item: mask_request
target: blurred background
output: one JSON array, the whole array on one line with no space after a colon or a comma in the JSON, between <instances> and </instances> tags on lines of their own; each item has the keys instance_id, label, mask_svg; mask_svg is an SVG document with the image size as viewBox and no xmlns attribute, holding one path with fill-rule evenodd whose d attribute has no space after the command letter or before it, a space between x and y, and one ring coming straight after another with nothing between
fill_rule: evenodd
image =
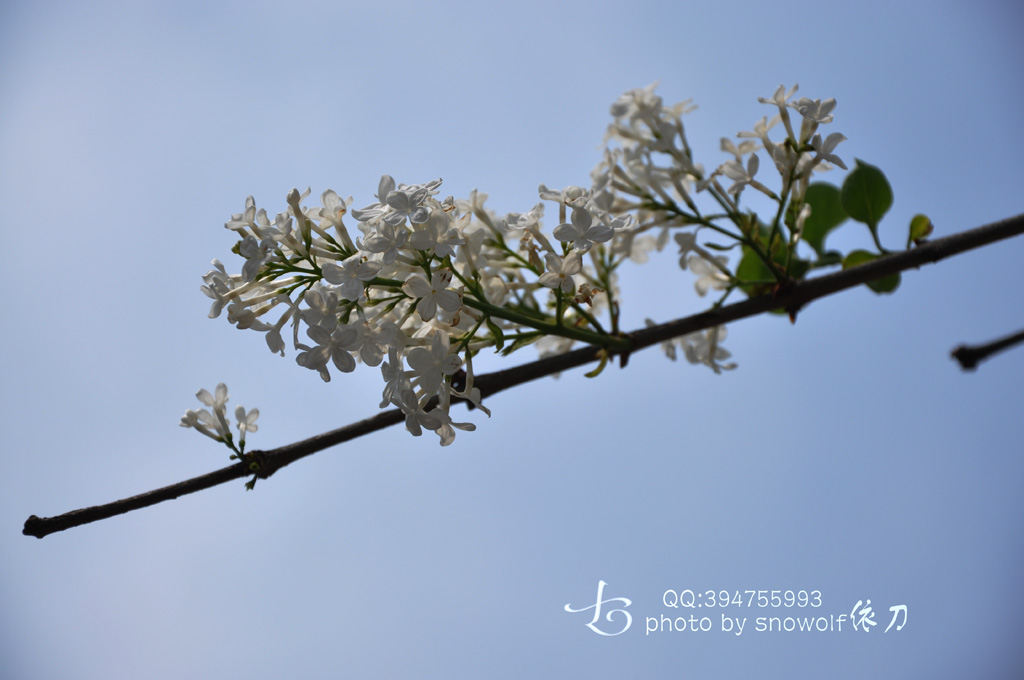
<instances>
[{"instance_id":1,"label":"blurred background","mask_svg":"<svg viewBox=\"0 0 1024 680\"><path fill-rule=\"evenodd\" d=\"M1022 212L1024 11L1018 2L599 2L290 2L5 2L0 9L0 201L5 217L0 371L6 387L0 419L6 437L0 506L0 676L8 678L549 677L1020 677L1024 667L1016 616L1022 610L1022 351L1007 353L966 375L948 356L956 344L986 342L1024 326L1018 278L1024 243L1019 237L905 274L897 294L878 298L863 287L814 303L796 321L767 316L731 325L726 345L740 368L720 376L649 350L589 381L579 369L496 396L450 448L393 428L305 459L245 493L242 481L38 540L19 534L27 515L50 516L142 492L225 466L229 451L177 425L198 389L228 383L232 406L259 407L262 414L249 448L272 448L376 414L382 381L376 368L336 376L329 385L221 319L209 320L200 280L215 256L239 271L224 224L250 194L273 215L291 188L331 189L370 204L381 173L411 184L443 177L442 196L481 189L497 212L526 211L537 202L537 185L589 184L613 102L623 91L655 82L668 103L693 98L700 108L684 119L697 159L710 169L727 159L718 143L773 112L756 99L799 82L799 96L839 100L833 130L847 135L837 154L879 165L890 178L896 201L881 227L882 243L897 248L914 213L928 213L940 237ZM837 617L870 598L878 625L871 631L754 632L755 618L801 611L734 607L724 613L749 620L743 635L721 631L721 609L706 610L712 631L646 633L647 619L679 615L662 604L665 590L820 590L820 615ZM683 316L705 306L672 249L622 273L626 329ZM599 580L606 598L629 598L632 627L614 638L595 635L586 625L596 599ZM850 223L831 238L844 250L870 245L866 228ZM536 358L529 348L504 361L481 359L478 372ZM907 626L882 633L896 605L907 605Z\"/></svg>"}]
</instances>

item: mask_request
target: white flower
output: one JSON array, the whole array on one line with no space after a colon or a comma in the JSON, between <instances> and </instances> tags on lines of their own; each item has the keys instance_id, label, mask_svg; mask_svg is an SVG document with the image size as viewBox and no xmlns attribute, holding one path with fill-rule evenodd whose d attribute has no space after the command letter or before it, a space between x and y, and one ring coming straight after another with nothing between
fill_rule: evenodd
<instances>
[{"instance_id":1,"label":"white flower","mask_svg":"<svg viewBox=\"0 0 1024 680\"><path fill-rule=\"evenodd\" d=\"M407 390L400 397L400 401L402 410L405 415L406 429L414 436L421 436L423 427L430 430L436 430L442 424L433 411L428 414L415 398L411 390Z\"/></svg>"},{"instance_id":2,"label":"white flower","mask_svg":"<svg viewBox=\"0 0 1024 680\"><path fill-rule=\"evenodd\" d=\"M709 289L720 290L727 289L731 279L724 273L720 267L697 255L691 255L688 260L689 269L698 276L694 286L697 292L701 297L705 296ZM727 264L728 258L724 256L718 256L713 259L723 267Z\"/></svg>"},{"instance_id":3,"label":"white flower","mask_svg":"<svg viewBox=\"0 0 1024 680\"><path fill-rule=\"evenodd\" d=\"M286 345L281 334L281 327L292 317L290 316L294 313L290 311L281 316L277 323L266 333L265 340L272 353L279 354L283 357L285 354L285 349Z\"/></svg>"},{"instance_id":4,"label":"white flower","mask_svg":"<svg viewBox=\"0 0 1024 680\"><path fill-rule=\"evenodd\" d=\"M573 250L563 259L554 254L549 253L545 257L547 271L539 277L538 284L553 289L559 289L566 294L572 294L575 290L575 282L572 276L582 271L581 251Z\"/></svg>"},{"instance_id":5,"label":"white flower","mask_svg":"<svg viewBox=\"0 0 1024 680\"><path fill-rule=\"evenodd\" d=\"M321 197L321 201L323 206L319 211L319 216L323 224L328 224L338 229L344 229L342 218L348 212L348 208L352 202L352 196L343 201L335 191L329 189L324 191Z\"/></svg>"},{"instance_id":6,"label":"white flower","mask_svg":"<svg viewBox=\"0 0 1024 680\"><path fill-rule=\"evenodd\" d=\"M352 372L357 367L350 351L358 347L357 342L358 330L350 326L341 326L332 332L317 326L313 326L307 329L307 335L317 344L317 348L312 348L296 357L297 363L313 370L317 370L325 382L329 382L330 377L326 367L327 359L330 358L338 370L344 373Z\"/></svg>"},{"instance_id":7,"label":"white flower","mask_svg":"<svg viewBox=\"0 0 1024 680\"><path fill-rule=\"evenodd\" d=\"M687 359L691 363L701 363L708 366L718 373L722 370L731 370L736 368L736 363L722 364L718 361L729 359L732 355L719 344L726 338L726 328L722 325L707 330L687 335L679 340Z\"/></svg>"},{"instance_id":8,"label":"white flower","mask_svg":"<svg viewBox=\"0 0 1024 680\"><path fill-rule=\"evenodd\" d=\"M222 441L221 436L217 434L218 426L212 414L205 410L200 411L189 409L182 417L180 423L180 427L192 428L209 437L217 441Z\"/></svg>"},{"instance_id":9,"label":"white flower","mask_svg":"<svg viewBox=\"0 0 1024 680\"><path fill-rule=\"evenodd\" d=\"M206 406L214 408L214 410L223 409L229 398L226 384L222 383L217 385L214 395L205 389L201 389L196 393L196 397Z\"/></svg>"},{"instance_id":10,"label":"white flower","mask_svg":"<svg viewBox=\"0 0 1024 680\"><path fill-rule=\"evenodd\" d=\"M787 101L795 94L798 89L798 84L794 84L794 85L787 94L785 86L780 84L771 98L758 97L758 102L766 104L774 104L781 109L787 105Z\"/></svg>"},{"instance_id":11,"label":"white flower","mask_svg":"<svg viewBox=\"0 0 1024 680\"><path fill-rule=\"evenodd\" d=\"M527 213L510 213L505 216L505 224L509 230L526 230L538 227L544 212L544 203L538 203Z\"/></svg>"},{"instance_id":12,"label":"white flower","mask_svg":"<svg viewBox=\"0 0 1024 680\"><path fill-rule=\"evenodd\" d=\"M278 213L275 218L275 222L271 224L265 210L261 209L257 212L256 221L253 230L259 238L268 238L277 241L288 241L292 228L292 217L288 212Z\"/></svg>"},{"instance_id":13,"label":"white flower","mask_svg":"<svg viewBox=\"0 0 1024 680\"><path fill-rule=\"evenodd\" d=\"M739 160L729 160L720 167L720 171L735 182L727 191L732 194L738 194L742 191L743 187L754 182L754 178L759 168L759 159L756 154L752 154L748 160L746 170Z\"/></svg>"},{"instance_id":14,"label":"white flower","mask_svg":"<svg viewBox=\"0 0 1024 680\"><path fill-rule=\"evenodd\" d=\"M674 238L680 248L679 255L679 264L682 270L686 270L688 266L688 260L691 253L702 250L696 243L696 232L684 232L675 234Z\"/></svg>"},{"instance_id":15,"label":"white flower","mask_svg":"<svg viewBox=\"0 0 1024 680\"><path fill-rule=\"evenodd\" d=\"M428 193L426 187L420 187L413 190L394 190L387 194L385 201L391 209L383 218L386 223L396 226L403 224L407 219L414 224L420 224L426 222L430 214L429 208L421 204L427 197Z\"/></svg>"},{"instance_id":16,"label":"white flower","mask_svg":"<svg viewBox=\"0 0 1024 680\"><path fill-rule=\"evenodd\" d=\"M601 223L595 223L592 214L583 207L573 207L570 223L565 223L558 226L552 232L556 239L564 243L571 242L574 248L583 251L587 251L596 243L608 241L614 234L614 227Z\"/></svg>"},{"instance_id":17,"label":"white flower","mask_svg":"<svg viewBox=\"0 0 1024 680\"><path fill-rule=\"evenodd\" d=\"M226 405L229 399L227 387L224 383L220 383L212 394L206 389L199 390L196 394L197 399L207 408L200 410L189 410L181 417L180 426L194 429L202 434L215 440L224 443L237 453L241 450L235 447L226 416ZM238 407L235 412L240 433L240 447L244 449L245 433L257 431L256 421L259 414L258 409L253 409L247 413L243 407Z\"/></svg>"},{"instance_id":18,"label":"white flower","mask_svg":"<svg viewBox=\"0 0 1024 680\"><path fill-rule=\"evenodd\" d=\"M453 428L465 431L474 431L477 427L471 423L457 423L453 422L450 416L448 405L439 405L430 411L428 415L432 416L438 420L437 426L431 428L439 436L441 446L447 446L453 443L456 435Z\"/></svg>"},{"instance_id":19,"label":"white flower","mask_svg":"<svg viewBox=\"0 0 1024 680\"><path fill-rule=\"evenodd\" d=\"M767 152L774 157L776 146L771 140L768 135L768 131L781 119L777 116L769 122L766 117L762 117L762 119L756 123L752 132L742 131L736 134L738 138L754 138L759 139Z\"/></svg>"},{"instance_id":20,"label":"white flower","mask_svg":"<svg viewBox=\"0 0 1024 680\"><path fill-rule=\"evenodd\" d=\"M491 416L490 410L481 403L482 396L479 388L474 386L474 374L471 355L467 355L465 370L465 383L461 392L454 389L450 392L458 397L468 400L476 408L482 411L489 417Z\"/></svg>"},{"instance_id":21,"label":"white flower","mask_svg":"<svg viewBox=\"0 0 1024 680\"><path fill-rule=\"evenodd\" d=\"M662 98L654 93L658 83L657 81L643 88L637 88L629 90L623 94L611 105L610 110L611 115L616 118L633 118L649 119L655 116L660 112L662 104Z\"/></svg>"},{"instance_id":22,"label":"white flower","mask_svg":"<svg viewBox=\"0 0 1024 680\"><path fill-rule=\"evenodd\" d=\"M409 245L416 250L427 251L431 254L442 258L455 256L454 247L465 243L463 236L452 224L449 214L439 211L430 216L426 221L425 225L414 232L409 239Z\"/></svg>"},{"instance_id":23,"label":"white flower","mask_svg":"<svg viewBox=\"0 0 1024 680\"><path fill-rule=\"evenodd\" d=\"M371 326L369 322L362 320L348 325L357 331L356 336L352 343L351 351L358 354L359 358L366 364L374 367L380 364L383 359L383 352L390 347L402 344L398 339L401 332L394 322L388 321Z\"/></svg>"},{"instance_id":24,"label":"white flower","mask_svg":"<svg viewBox=\"0 0 1024 680\"><path fill-rule=\"evenodd\" d=\"M786 128L788 135L796 141L787 110L787 101L795 94L798 89L798 85L794 84L793 88L787 93L783 85L779 86L770 99L758 97L758 102L766 104L772 104L776 105L779 111L779 117L783 122ZM772 153L770 147L768 152Z\"/></svg>"},{"instance_id":25,"label":"white flower","mask_svg":"<svg viewBox=\"0 0 1024 680\"><path fill-rule=\"evenodd\" d=\"M450 345L447 333L438 332L433 335L429 349L425 347L414 347L408 353L406 359L411 371L411 375L416 378L419 385L426 393L431 394L435 393L442 383L444 376L449 376L455 373L462 365L461 358L456 354L449 354Z\"/></svg>"},{"instance_id":26,"label":"white flower","mask_svg":"<svg viewBox=\"0 0 1024 680\"><path fill-rule=\"evenodd\" d=\"M364 256L357 253L341 262L340 266L333 263L325 263L322 268L324 280L339 286L339 293L344 299L352 301L360 300L363 296L364 283L375 278L382 268L382 263L366 260Z\"/></svg>"},{"instance_id":27,"label":"white flower","mask_svg":"<svg viewBox=\"0 0 1024 680\"><path fill-rule=\"evenodd\" d=\"M801 207L797 216L795 225L791 237L791 245L795 245L800 239L802 235L806 221L812 213L812 206L808 203L804 203Z\"/></svg>"},{"instance_id":28,"label":"white flower","mask_svg":"<svg viewBox=\"0 0 1024 680\"><path fill-rule=\"evenodd\" d=\"M286 196L286 201L292 214L297 220L299 225L304 229L305 214L301 206L301 202L308 197L311 192L310 188L301 193L294 187Z\"/></svg>"},{"instance_id":29,"label":"white flower","mask_svg":"<svg viewBox=\"0 0 1024 680\"><path fill-rule=\"evenodd\" d=\"M653 251L657 249L657 241L656 237L649 235L638 236L638 232L634 231L627 231L618 235L614 243L613 252L617 254L625 254L629 259L638 264L646 263L649 259L649 252Z\"/></svg>"},{"instance_id":30,"label":"white flower","mask_svg":"<svg viewBox=\"0 0 1024 680\"><path fill-rule=\"evenodd\" d=\"M410 233L404 228L393 226L385 222L381 221L368 228L366 241L357 242L357 246L367 252L381 255L381 263L388 266L395 261L399 251L406 243Z\"/></svg>"},{"instance_id":31,"label":"white flower","mask_svg":"<svg viewBox=\"0 0 1024 680\"><path fill-rule=\"evenodd\" d=\"M209 271L202 277L204 284L200 289L205 295L214 300L209 313L209 318L215 318L219 316L225 303L230 299L230 294L234 287L234 282L231 276L227 275L224 265L215 258L212 262L214 269Z\"/></svg>"},{"instance_id":32,"label":"white flower","mask_svg":"<svg viewBox=\"0 0 1024 680\"><path fill-rule=\"evenodd\" d=\"M243 213L237 214L233 214L230 220L225 224L225 228L240 232L244 232L246 227L253 227L256 214L255 202L253 196L248 196L245 203L245 207Z\"/></svg>"},{"instance_id":33,"label":"white flower","mask_svg":"<svg viewBox=\"0 0 1024 680\"><path fill-rule=\"evenodd\" d=\"M539 356L542 358L562 354L568 352L572 347L575 341L570 338L566 338L561 336L545 335L535 342Z\"/></svg>"},{"instance_id":34,"label":"white flower","mask_svg":"<svg viewBox=\"0 0 1024 680\"><path fill-rule=\"evenodd\" d=\"M382 363L381 368L382 376L385 382L385 386L379 408L384 408L391 403L405 410L406 405L402 399L403 395L411 393L411 385L402 365L402 360L395 348L391 346L388 353L388 361Z\"/></svg>"},{"instance_id":35,"label":"white flower","mask_svg":"<svg viewBox=\"0 0 1024 680\"><path fill-rule=\"evenodd\" d=\"M805 155L799 154L789 145L783 146L775 146L772 150L772 158L780 175L783 179L784 188L788 184L790 177L798 175L797 168L798 164Z\"/></svg>"},{"instance_id":36,"label":"white flower","mask_svg":"<svg viewBox=\"0 0 1024 680\"><path fill-rule=\"evenodd\" d=\"M239 447L243 450L247 432L256 432L258 429L256 422L259 416L259 408L254 408L247 412L243 406L238 406L235 411L237 425L239 432Z\"/></svg>"},{"instance_id":37,"label":"white flower","mask_svg":"<svg viewBox=\"0 0 1024 680\"><path fill-rule=\"evenodd\" d=\"M255 236L247 236L239 243L239 254L247 260L242 268L242 278L246 281L253 281L262 265L271 258L278 245L273 239L266 238L258 242Z\"/></svg>"},{"instance_id":38,"label":"white flower","mask_svg":"<svg viewBox=\"0 0 1024 680\"><path fill-rule=\"evenodd\" d=\"M445 311L453 313L459 310L462 304L461 298L456 292L447 289L453 278L452 272L447 269L433 271L430 283L422 275L416 274L410 277L402 287L403 292L413 298L420 298L415 308L423 321L429 321L435 317L438 306Z\"/></svg>"},{"instance_id":39,"label":"white flower","mask_svg":"<svg viewBox=\"0 0 1024 680\"><path fill-rule=\"evenodd\" d=\"M255 312L245 302L236 300L229 304L228 309L227 319L230 324L234 325L239 329L257 328L259 323Z\"/></svg>"},{"instance_id":40,"label":"white flower","mask_svg":"<svg viewBox=\"0 0 1024 680\"><path fill-rule=\"evenodd\" d=\"M307 325L320 327L331 332L338 324L338 312L339 302L337 293L332 289L322 286L315 286L305 293L304 299L308 307L300 311L300 317Z\"/></svg>"},{"instance_id":41,"label":"white flower","mask_svg":"<svg viewBox=\"0 0 1024 680\"><path fill-rule=\"evenodd\" d=\"M547 200L552 200L571 207L578 205L584 205L590 197L590 192L578 186L570 186L558 191L549 189L546 185L540 184L538 190L540 198Z\"/></svg>"},{"instance_id":42,"label":"white flower","mask_svg":"<svg viewBox=\"0 0 1024 680\"><path fill-rule=\"evenodd\" d=\"M833 118L832 112L836 105L836 100L832 98L824 100L813 100L806 98L801 98L795 102L791 102L789 106L797 110L805 119L818 124L827 124L832 122Z\"/></svg>"},{"instance_id":43,"label":"white flower","mask_svg":"<svg viewBox=\"0 0 1024 680\"><path fill-rule=\"evenodd\" d=\"M830 134L823 142L820 134L815 134L811 141L811 146L818 153L815 158L815 162L825 161L837 166L845 170L847 167L841 159L832 153L836 146L847 138L839 132Z\"/></svg>"},{"instance_id":44,"label":"white flower","mask_svg":"<svg viewBox=\"0 0 1024 680\"><path fill-rule=\"evenodd\" d=\"M752 140L746 140L737 145L730 139L722 137L720 141L720 147L722 151L732 154L737 161L741 161L742 157L747 154L752 153L757 150L757 143Z\"/></svg>"}]
</instances>

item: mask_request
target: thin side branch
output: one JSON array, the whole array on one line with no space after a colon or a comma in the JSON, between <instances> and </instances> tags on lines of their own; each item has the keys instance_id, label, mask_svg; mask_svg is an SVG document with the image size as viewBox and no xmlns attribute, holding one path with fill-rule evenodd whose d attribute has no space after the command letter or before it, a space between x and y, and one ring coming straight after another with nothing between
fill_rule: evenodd
<instances>
[{"instance_id":1,"label":"thin side branch","mask_svg":"<svg viewBox=\"0 0 1024 680\"><path fill-rule=\"evenodd\" d=\"M610 350L592 346L476 377L474 383L485 397L527 382L591 363L604 357L620 355L624 364L630 353L671 339L770 311L782 309L792 316L812 301L901 271L940 261L951 256L1024 233L1024 219L1022 215L929 242L914 249L891 254L861 266L794 284L773 294L750 299L628 334L629 350ZM125 513L253 474L252 464L257 463L257 477L266 478L292 462L352 439L402 422L404 417L400 410L394 409L332 431L276 449L247 453L244 461L211 473L166 487L103 505L84 508L46 519L31 515L24 525L23 534L40 538L49 534Z\"/></svg>"},{"instance_id":2,"label":"thin side branch","mask_svg":"<svg viewBox=\"0 0 1024 680\"><path fill-rule=\"evenodd\" d=\"M974 371L978 364L993 355L1019 344L1024 343L1024 330L1016 333L983 345L974 346L960 345L951 353L952 357L958 361L964 371Z\"/></svg>"}]
</instances>

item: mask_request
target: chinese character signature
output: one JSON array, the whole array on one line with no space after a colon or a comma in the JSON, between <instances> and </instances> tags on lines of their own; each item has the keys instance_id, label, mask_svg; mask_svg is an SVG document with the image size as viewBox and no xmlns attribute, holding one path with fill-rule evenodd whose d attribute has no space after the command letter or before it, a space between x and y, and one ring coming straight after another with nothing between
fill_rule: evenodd
<instances>
[{"instance_id":1,"label":"chinese character signature","mask_svg":"<svg viewBox=\"0 0 1024 680\"><path fill-rule=\"evenodd\" d=\"M875 614L871 607L871 600L869 599L865 602L860 600L856 603L851 611L850 617L852 621L854 630L861 630L865 632L870 632L871 628L878 624L875 620ZM896 626L896 631L900 631L907 624L908 610L907 605L902 604L888 607L893 616L884 632L888 632L896 622L900 614L904 615L901 623Z\"/></svg>"},{"instance_id":2,"label":"chinese character signature","mask_svg":"<svg viewBox=\"0 0 1024 680\"><path fill-rule=\"evenodd\" d=\"M632 622L631 614L625 609L633 603L627 598L615 598L603 599L603 592L607 582L600 580L598 586L596 604L574 610L569 603L565 605L564 610L570 613L577 613L593 609L595 610L593 619L586 625L594 632L603 636L616 636L628 630ZM596 625L601 618L602 606L611 603L622 603L622 608L608 610L605 619L608 623L613 623L613 616L620 613L624 615L624 625L618 630L614 632L606 632Z\"/></svg>"}]
</instances>

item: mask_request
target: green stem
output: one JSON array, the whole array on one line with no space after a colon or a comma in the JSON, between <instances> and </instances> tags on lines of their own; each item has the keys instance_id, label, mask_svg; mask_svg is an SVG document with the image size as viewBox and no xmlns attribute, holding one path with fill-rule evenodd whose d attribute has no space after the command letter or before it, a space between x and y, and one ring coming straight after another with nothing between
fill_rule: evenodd
<instances>
[{"instance_id":1,"label":"green stem","mask_svg":"<svg viewBox=\"0 0 1024 680\"><path fill-rule=\"evenodd\" d=\"M526 327L533 328L546 334L569 338L593 345L620 350L628 350L631 344L629 339L600 334L590 331L569 326L565 326L542 322L533 317L510 310L502 307L498 307L486 302L471 298L464 298L463 303L467 306L494 317L504 319Z\"/></svg>"},{"instance_id":2,"label":"green stem","mask_svg":"<svg viewBox=\"0 0 1024 680\"><path fill-rule=\"evenodd\" d=\"M574 310L590 323L597 331L600 335L606 335L606 332L596 318L588 312L578 303L577 304L574 299L570 304Z\"/></svg>"},{"instance_id":3,"label":"green stem","mask_svg":"<svg viewBox=\"0 0 1024 680\"><path fill-rule=\"evenodd\" d=\"M879 250L880 254L884 255L890 252L881 245L878 235L877 230L877 225L869 225L871 234L874 242L876 246Z\"/></svg>"},{"instance_id":4,"label":"green stem","mask_svg":"<svg viewBox=\"0 0 1024 680\"><path fill-rule=\"evenodd\" d=\"M771 231L769 232L769 236L767 240L767 250L770 255L772 251L772 245L779 232L779 224L780 218L783 208L783 204L780 202L778 211L773 221Z\"/></svg>"}]
</instances>

